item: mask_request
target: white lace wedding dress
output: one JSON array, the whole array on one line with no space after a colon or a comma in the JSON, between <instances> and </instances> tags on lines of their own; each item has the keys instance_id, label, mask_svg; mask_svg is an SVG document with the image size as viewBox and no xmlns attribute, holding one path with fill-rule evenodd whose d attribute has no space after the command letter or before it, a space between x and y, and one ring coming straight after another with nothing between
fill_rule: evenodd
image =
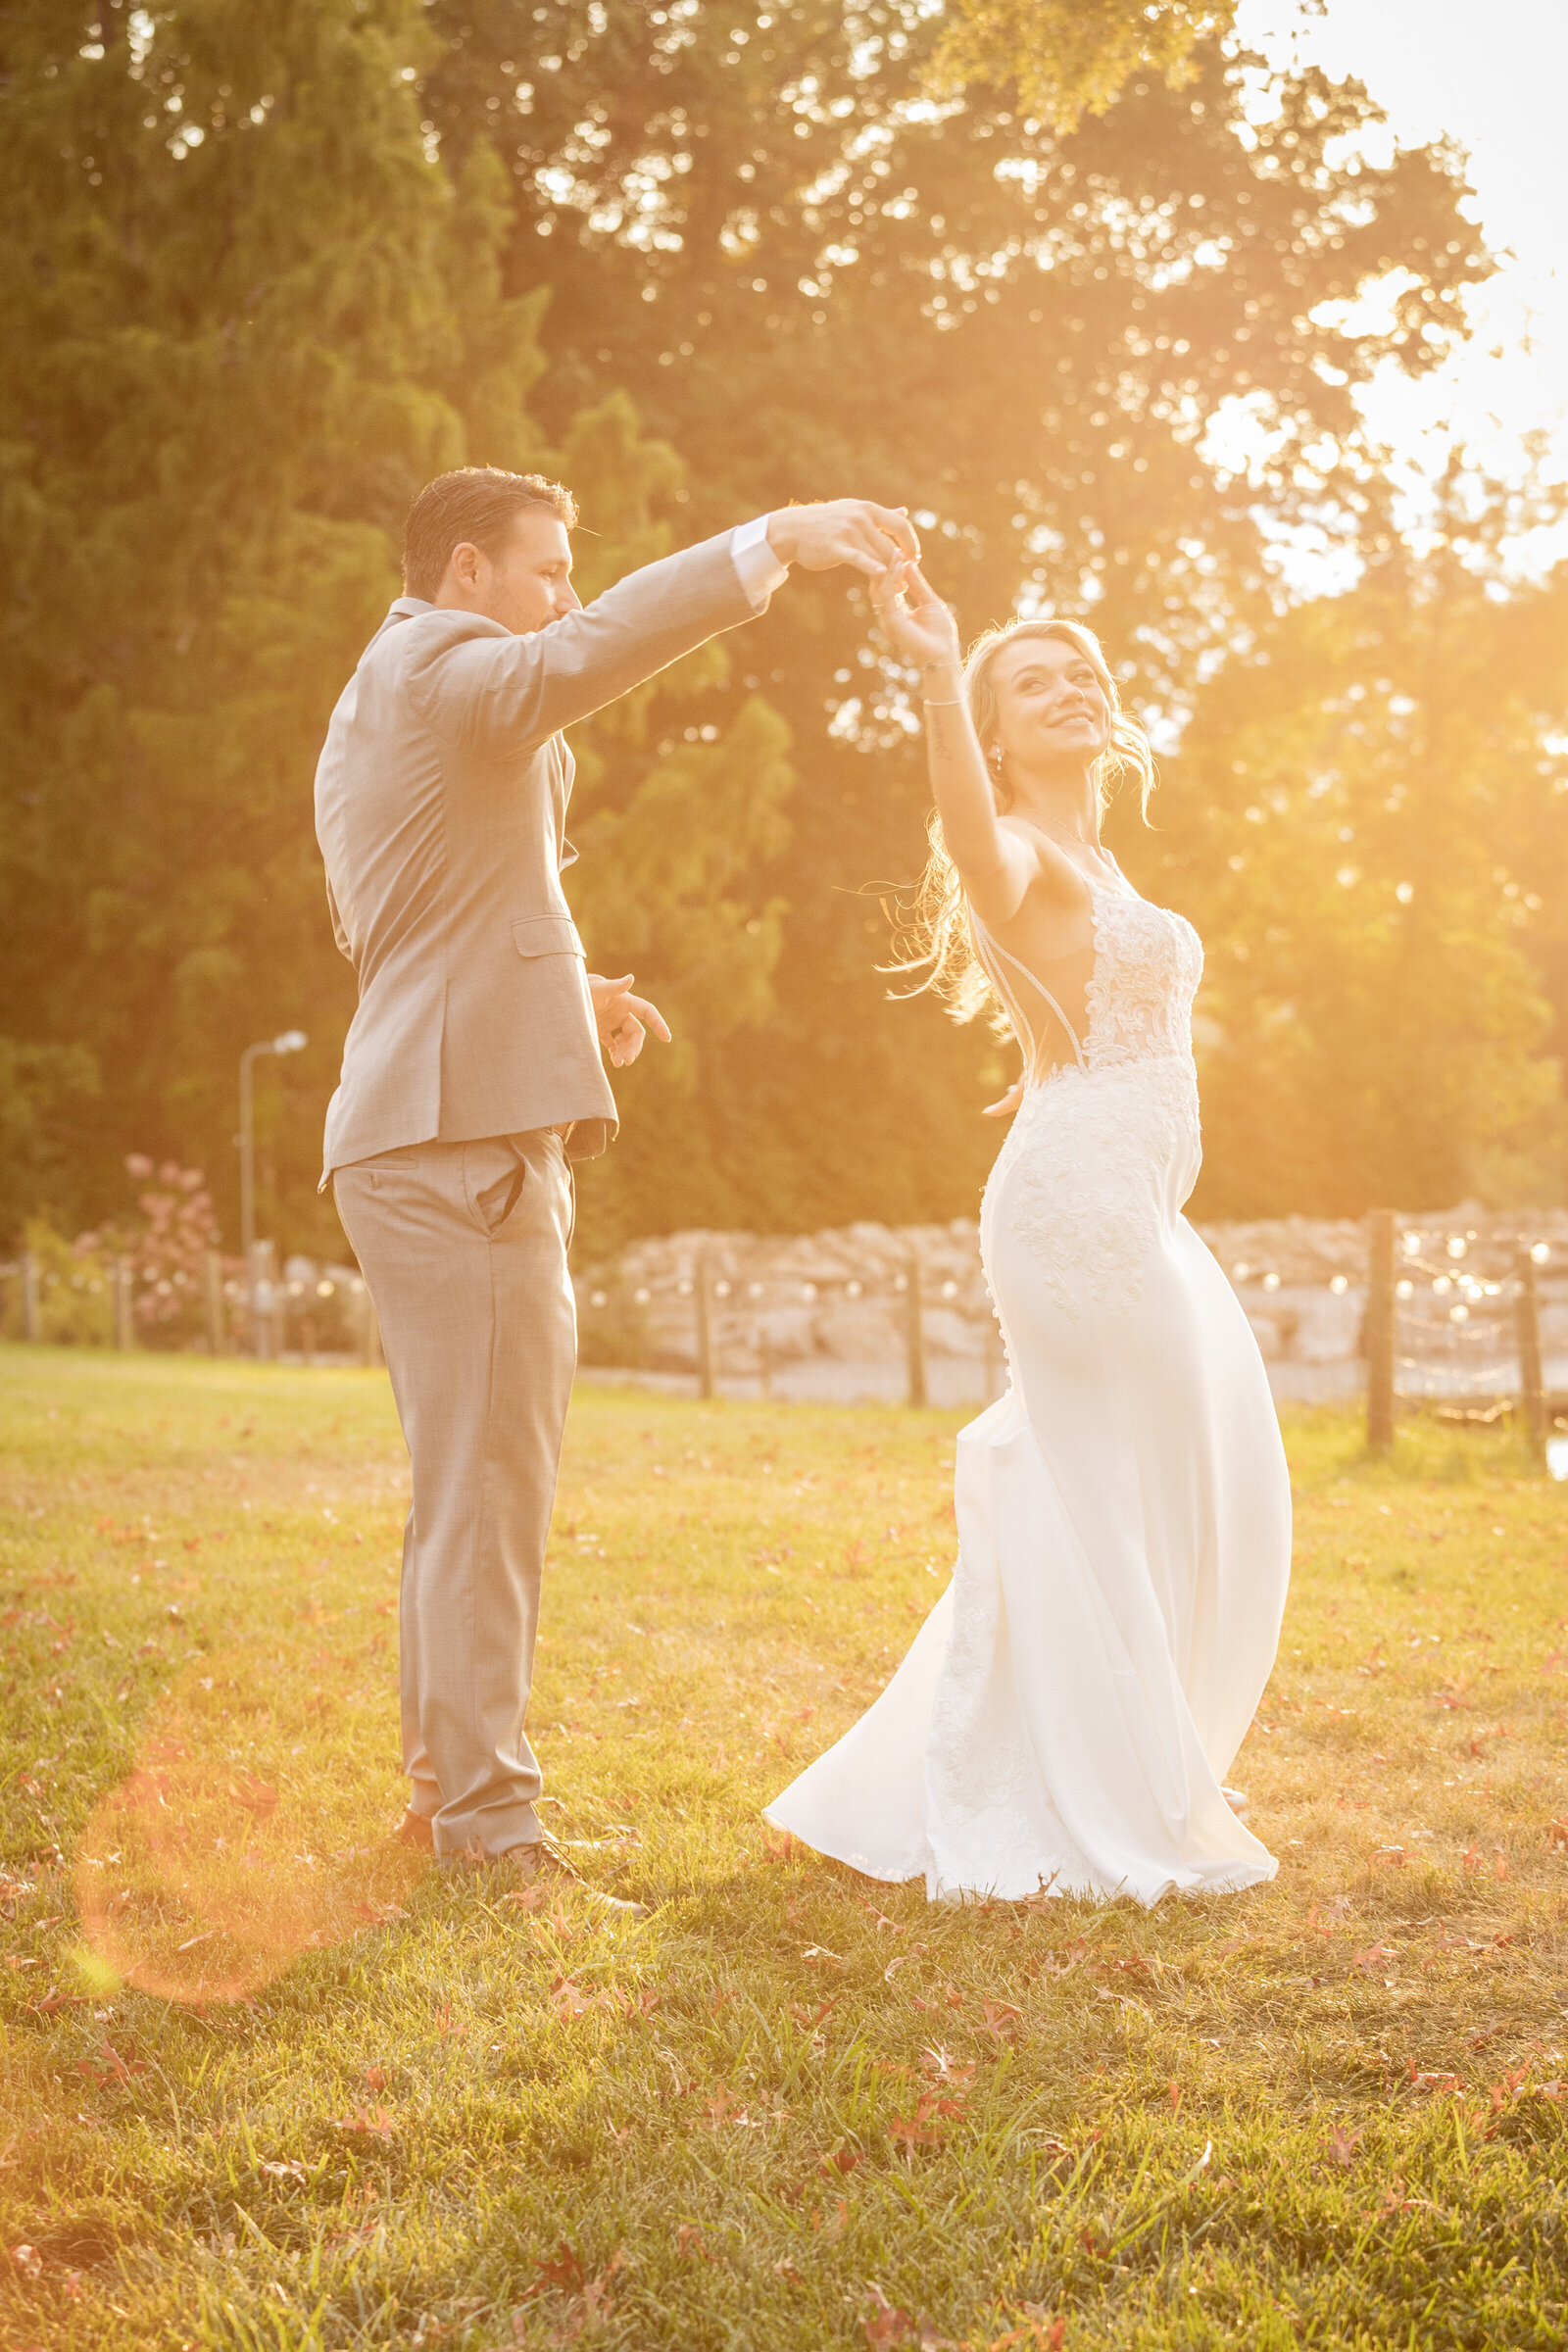
<instances>
[{"instance_id":1,"label":"white lace wedding dress","mask_svg":"<svg viewBox=\"0 0 1568 2352\"><path fill-rule=\"evenodd\" d=\"M1114 887L1091 887L1096 952L1082 1041L1038 981L975 925L975 940L1035 1075L984 1190L980 1245L1011 1374L1008 1392L959 1435L955 1482L959 1552L954 1577L887 1689L855 1727L766 1808L769 1822L876 1880L924 1878L930 1897L1080 1892L1155 1902L1171 1890L1237 1889L1274 1876L1276 1862L1232 1810L1221 1788L1273 1665L1288 1579L1291 1533L1289 1478L1263 1365L1247 1320L1220 1267L1180 1212L1198 1175L1201 1146L1189 1016L1203 958L1197 935L1183 918ZM1075 1059L1049 1071L1008 964L1060 1019Z\"/></svg>"}]
</instances>

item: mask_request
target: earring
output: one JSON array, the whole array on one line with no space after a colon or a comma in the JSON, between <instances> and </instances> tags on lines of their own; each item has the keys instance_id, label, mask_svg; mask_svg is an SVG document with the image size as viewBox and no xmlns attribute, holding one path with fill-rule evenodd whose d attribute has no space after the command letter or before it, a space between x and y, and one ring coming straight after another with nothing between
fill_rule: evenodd
<instances>
[{"instance_id":1,"label":"earring","mask_svg":"<svg viewBox=\"0 0 1568 2352\"><path fill-rule=\"evenodd\" d=\"M1000 775L1004 754L1000 746L992 746L990 753L990 760L994 770Z\"/></svg>"}]
</instances>

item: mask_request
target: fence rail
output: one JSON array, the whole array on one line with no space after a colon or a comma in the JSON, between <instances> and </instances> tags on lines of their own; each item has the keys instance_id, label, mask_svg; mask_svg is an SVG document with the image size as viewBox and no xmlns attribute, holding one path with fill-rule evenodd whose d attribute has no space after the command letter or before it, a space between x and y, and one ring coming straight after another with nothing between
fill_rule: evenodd
<instances>
[{"instance_id":1,"label":"fence rail","mask_svg":"<svg viewBox=\"0 0 1568 2352\"><path fill-rule=\"evenodd\" d=\"M141 1347L173 1348L214 1355L376 1364L382 1361L378 1323L368 1287L355 1269L291 1258L279 1271L274 1244L257 1243L250 1268L207 1250L197 1270L169 1273L125 1253L88 1259L86 1266L47 1265L30 1250L0 1263L0 1304L5 1308L5 1325L25 1343L59 1339L127 1351Z\"/></svg>"},{"instance_id":2,"label":"fence rail","mask_svg":"<svg viewBox=\"0 0 1568 2352\"><path fill-rule=\"evenodd\" d=\"M1004 1356L970 1223L894 1232L871 1225L794 1241L704 1233L631 1246L617 1266L584 1273L576 1283L583 1362L692 1385L703 1397L750 1395L957 1404L983 1401L1005 1387ZM1279 1227L1206 1230L1257 1334L1280 1395L1364 1395L1368 1446L1386 1450L1402 1411L1488 1422L1515 1414L1534 1447L1568 1421L1568 1217L1544 1211L1532 1234L1499 1219L1409 1219L1376 1209L1356 1227L1289 1221ZM98 1261L90 1278L26 1250L0 1266L4 1328L29 1342L71 1336L116 1347L186 1345L207 1353L335 1363L381 1361L374 1302L357 1271L290 1258L279 1272L274 1246L259 1243L249 1269L210 1251L197 1273L178 1274L177 1327L158 1324L172 1284L127 1254ZM72 1285L92 1291L91 1308L80 1328L60 1328ZM1332 1376L1295 1388L1281 1372ZM1226 1234L1250 1236L1245 1260ZM1258 1235L1274 1235L1274 1263Z\"/></svg>"}]
</instances>

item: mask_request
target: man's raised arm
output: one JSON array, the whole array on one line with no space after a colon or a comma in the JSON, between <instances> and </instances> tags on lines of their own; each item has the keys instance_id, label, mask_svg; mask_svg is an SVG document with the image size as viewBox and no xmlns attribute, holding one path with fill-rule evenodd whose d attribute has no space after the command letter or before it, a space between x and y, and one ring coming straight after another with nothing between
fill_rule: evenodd
<instances>
[{"instance_id":1,"label":"man's raised arm","mask_svg":"<svg viewBox=\"0 0 1568 2352\"><path fill-rule=\"evenodd\" d=\"M475 752L523 752L635 687L710 638L761 612L793 564L814 571L849 565L870 580L919 543L906 514L862 501L846 500L781 510L633 572L593 602L521 634L473 627L472 612L452 609L446 630L423 618L406 678L416 707L432 729Z\"/></svg>"}]
</instances>

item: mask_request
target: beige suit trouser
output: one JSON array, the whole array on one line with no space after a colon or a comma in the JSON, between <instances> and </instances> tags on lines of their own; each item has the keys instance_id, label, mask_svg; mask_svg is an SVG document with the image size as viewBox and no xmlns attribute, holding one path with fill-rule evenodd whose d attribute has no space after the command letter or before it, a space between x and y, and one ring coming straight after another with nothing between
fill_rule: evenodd
<instances>
[{"instance_id":1,"label":"beige suit trouser","mask_svg":"<svg viewBox=\"0 0 1568 2352\"><path fill-rule=\"evenodd\" d=\"M413 1782L412 1810L431 1819L438 1857L498 1853L538 1838L541 1773L525 1733L543 1564L576 1348L574 1298L566 1267L573 1187L562 1135L539 1130L508 1137L410 1146L336 1169L332 1184L340 1217L375 1302L395 1398L413 1468L413 1500L405 1531L401 1594L401 1701L404 1767Z\"/></svg>"}]
</instances>

